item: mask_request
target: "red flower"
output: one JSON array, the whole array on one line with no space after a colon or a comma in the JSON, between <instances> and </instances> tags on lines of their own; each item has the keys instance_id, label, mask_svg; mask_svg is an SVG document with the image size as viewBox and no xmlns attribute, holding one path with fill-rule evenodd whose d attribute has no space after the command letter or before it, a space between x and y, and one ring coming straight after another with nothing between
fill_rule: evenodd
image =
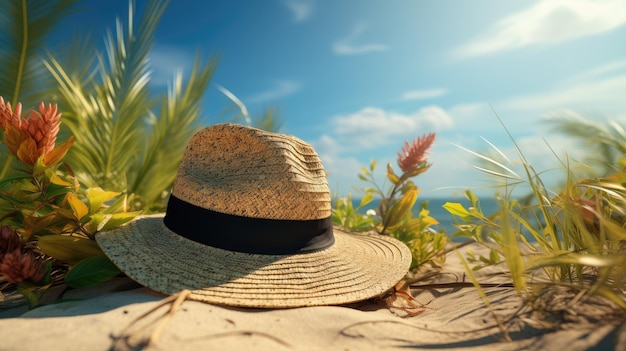
<instances>
[{"instance_id":1,"label":"red flower","mask_svg":"<svg viewBox=\"0 0 626 351\"><path fill-rule=\"evenodd\" d=\"M32 251L27 251L23 242L19 235L8 226L0 226L0 277L10 283L19 283L24 281L28 281L34 283L40 282L46 275L46 268L42 259L36 258Z\"/></svg>"},{"instance_id":2,"label":"red flower","mask_svg":"<svg viewBox=\"0 0 626 351\"><path fill-rule=\"evenodd\" d=\"M49 165L58 161L63 157L73 142L73 137L65 143L57 148L55 148L56 137L59 131L61 114L57 110L57 105L48 104L47 107L42 101L38 107L39 113L31 109L23 118L20 116L22 107L18 102L14 112L9 102L5 103L4 99L0 96L0 127L4 128L7 148L24 163L32 167L40 157L44 156L44 164Z\"/></svg>"},{"instance_id":3,"label":"red flower","mask_svg":"<svg viewBox=\"0 0 626 351\"><path fill-rule=\"evenodd\" d=\"M18 248L21 250L22 246L22 241L18 234L8 226L4 225L0 227L0 262L2 262L4 256L7 252L11 252Z\"/></svg>"},{"instance_id":4,"label":"red flower","mask_svg":"<svg viewBox=\"0 0 626 351\"><path fill-rule=\"evenodd\" d=\"M40 282L46 275L46 269L42 259L38 258L31 252L22 252L22 250L17 249L13 251L6 253L0 265L0 274L8 283L19 283L24 281L28 281L34 283Z\"/></svg>"},{"instance_id":5,"label":"red flower","mask_svg":"<svg viewBox=\"0 0 626 351\"><path fill-rule=\"evenodd\" d=\"M398 164L401 169L405 173L416 168L421 163L428 159L424 156L428 153L427 151L432 145L435 139L435 133L430 133L430 134L419 137L410 144L407 140L402 148L402 153L398 152Z\"/></svg>"}]
</instances>

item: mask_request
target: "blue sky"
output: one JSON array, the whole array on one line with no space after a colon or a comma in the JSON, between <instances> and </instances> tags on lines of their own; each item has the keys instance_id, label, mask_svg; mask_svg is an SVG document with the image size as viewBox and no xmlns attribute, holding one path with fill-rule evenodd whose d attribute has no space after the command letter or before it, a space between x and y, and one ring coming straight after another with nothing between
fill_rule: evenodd
<instances>
[{"instance_id":1,"label":"blue sky","mask_svg":"<svg viewBox=\"0 0 626 351\"><path fill-rule=\"evenodd\" d=\"M189 73L196 52L220 55L220 61L204 106L205 125L226 121L220 114L231 103L216 87L217 83L240 97L254 116L270 105L282 110L283 132L297 136L315 146L328 172L332 191L342 196L354 191L351 187L366 185L356 179L361 167L376 158L379 162L378 180L382 182L385 163L394 161L404 142L433 131L438 135L430 156L431 170L415 179L425 197L451 197L470 187L481 186L492 180L470 166L479 161L458 146L480 152L489 150L488 141L516 160L510 140L497 119L498 114L536 170L548 170L558 164L546 143L561 156L565 150L574 158L580 148L571 140L549 132L545 117L576 113L599 121L610 119L626 124L626 1L552 0L548 1L448 0L428 1L406 0L270 0L256 1L230 0L212 1L175 0L170 3L160 23L152 58L152 84L157 88L165 86L177 68ZM128 1L86 0L61 30L91 32L94 38L103 38L107 28L112 28L116 17L127 19ZM563 174L556 172L545 177L557 179ZM477 190L481 194L492 194L493 190ZM146 1L137 1L140 12Z\"/></svg>"}]
</instances>

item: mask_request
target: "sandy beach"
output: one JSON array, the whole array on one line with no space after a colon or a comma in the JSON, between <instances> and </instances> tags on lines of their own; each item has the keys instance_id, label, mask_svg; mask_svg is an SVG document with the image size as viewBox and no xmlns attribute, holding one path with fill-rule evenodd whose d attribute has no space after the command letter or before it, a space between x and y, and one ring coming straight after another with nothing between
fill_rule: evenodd
<instances>
[{"instance_id":1,"label":"sandy beach","mask_svg":"<svg viewBox=\"0 0 626 351\"><path fill-rule=\"evenodd\" d=\"M570 306L555 316L544 316L542 323L538 313L526 305L509 284L505 275L496 268L478 271L478 275L502 328L467 278L457 255L453 251L438 274L414 284L412 294L422 307L419 314L412 316L402 309L391 309L376 301L367 301L346 306L330 306L272 310L232 308L186 300L165 328L156 345L146 348L150 350L320 350L433 350L626 350L626 324L623 313L601 303L579 301L577 306ZM157 306L164 297L125 278L119 278L95 288L73 290L64 293L65 301L26 311L24 305L0 311L0 350L126 350L141 344L153 330L139 331L140 327L157 318L167 311L164 307L144 318L130 330L126 328L134 319ZM557 303L555 297L550 297L550 301Z\"/></svg>"}]
</instances>

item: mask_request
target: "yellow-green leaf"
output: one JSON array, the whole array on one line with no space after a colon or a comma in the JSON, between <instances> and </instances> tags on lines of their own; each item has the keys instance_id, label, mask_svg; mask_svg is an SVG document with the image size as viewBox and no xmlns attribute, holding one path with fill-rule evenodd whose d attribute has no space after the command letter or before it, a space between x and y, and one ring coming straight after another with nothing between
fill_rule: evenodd
<instances>
[{"instance_id":1,"label":"yellow-green leaf","mask_svg":"<svg viewBox=\"0 0 626 351\"><path fill-rule=\"evenodd\" d=\"M359 174L365 175L369 175L369 173L365 166L362 166L361 169L361 173Z\"/></svg>"},{"instance_id":2,"label":"yellow-green leaf","mask_svg":"<svg viewBox=\"0 0 626 351\"><path fill-rule=\"evenodd\" d=\"M66 181L57 175L52 169L48 168L45 173L47 178L49 179L52 184L68 187L72 186L72 184L71 183Z\"/></svg>"},{"instance_id":3,"label":"yellow-green leaf","mask_svg":"<svg viewBox=\"0 0 626 351\"><path fill-rule=\"evenodd\" d=\"M434 218L430 216L430 211L426 209L422 209L419 216L422 221L427 223L429 225L427 226L437 225L440 223Z\"/></svg>"},{"instance_id":4,"label":"yellow-green leaf","mask_svg":"<svg viewBox=\"0 0 626 351\"><path fill-rule=\"evenodd\" d=\"M72 209L74 215L76 219L80 220L84 217L89 214L89 209L87 205L83 202L73 193L69 193L66 195L66 199L70 205Z\"/></svg>"},{"instance_id":5,"label":"yellow-green leaf","mask_svg":"<svg viewBox=\"0 0 626 351\"><path fill-rule=\"evenodd\" d=\"M135 212L124 212L112 214L93 214L91 217L90 223L95 224L95 228L99 231L105 231L109 230L126 223L132 220L142 212L137 211Z\"/></svg>"},{"instance_id":6,"label":"yellow-green leaf","mask_svg":"<svg viewBox=\"0 0 626 351\"><path fill-rule=\"evenodd\" d=\"M407 171L409 172L404 173L400 179L402 181L404 181L410 178L414 177L418 175L426 172L430 167L431 166L424 166L422 167L414 168L414 169Z\"/></svg>"},{"instance_id":7,"label":"yellow-green leaf","mask_svg":"<svg viewBox=\"0 0 626 351\"><path fill-rule=\"evenodd\" d=\"M387 166L387 177L390 181L392 184L396 185L400 182L400 178L396 175L392 167L391 163L388 163Z\"/></svg>"},{"instance_id":8,"label":"yellow-green leaf","mask_svg":"<svg viewBox=\"0 0 626 351\"><path fill-rule=\"evenodd\" d=\"M373 194L368 192L366 192L362 198L359 205L359 208L363 207L370 203L373 199Z\"/></svg>"},{"instance_id":9,"label":"yellow-green leaf","mask_svg":"<svg viewBox=\"0 0 626 351\"><path fill-rule=\"evenodd\" d=\"M476 206L478 204L479 200L474 193L470 190L466 190L465 192L465 196L469 199L472 206Z\"/></svg>"},{"instance_id":10,"label":"yellow-green leaf","mask_svg":"<svg viewBox=\"0 0 626 351\"><path fill-rule=\"evenodd\" d=\"M115 213L124 212L128 211L129 205L128 207L127 198L128 198L126 194L119 196L114 200L115 201L103 210L101 210L101 213L111 214Z\"/></svg>"},{"instance_id":11,"label":"yellow-green leaf","mask_svg":"<svg viewBox=\"0 0 626 351\"><path fill-rule=\"evenodd\" d=\"M470 219L471 219L471 213L463 207L463 205L459 203L456 203L446 202L442 207L447 210L450 214L460 217L462 220L466 221Z\"/></svg>"},{"instance_id":12,"label":"yellow-green leaf","mask_svg":"<svg viewBox=\"0 0 626 351\"><path fill-rule=\"evenodd\" d=\"M73 265L89 257L100 256L104 254L95 241L74 236L56 235L50 235L39 238L38 243L39 248L46 254L60 261Z\"/></svg>"},{"instance_id":13,"label":"yellow-green leaf","mask_svg":"<svg viewBox=\"0 0 626 351\"><path fill-rule=\"evenodd\" d=\"M95 212L105 203L113 199L121 193L118 192L106 191L99 187L93 187L95 188L90 188L86 190L86 196L88 200L91 212Z\"/></svg>"},{"instance_id":14,"label":"yellow-green leaf","mask_svg":"<svg viewBox=\"0 0 626 351\"><path fill-rule=\"evenodd\" d=\"M25 213L23 223L24 229L21 234L24 238L29 239L33 235L40 235L38 236L53 234L61 234L58 232L60 229L58 225L63 222L63 218L59 216L54 212L41 216L37 216L26 214Z\"/></svg>"},{"instance_id":15,"label":"yellow-green leaf","mask_svg":"<svg viewBox=\"0 0 626 351\"><path fill-rule=\"evenodd\" d=\"M564 264L587 266L599 268L606 267L612 267L623 262L623 260L618 257L587 254L568 253L552 256L554 257L546 257L535 259L530 270L534 270L539 268Z\"/></svg>"},{"instance_id":16,"label":"yellow-green leaf","mask_svg":"<svg viewBox=\"0 0 626 351\"><path fill-rule=\"evenodd\" d=\"M374 159L374 160L371 161L370 166L370 170L372 173L375 169L377 165L377 163L378 161Z\"/></svg>"},{"instance_id":17,"label":"yellow-green leaf","mask_svg":"<svg viewBox=\"0 0 626 351\"><path fill-rule=\"evenodd\" d=\"M403 197L399 200L393 203L387 211L383 220L383 225L386 227L392 227L400 222L402 218L409 214L413 207L417 199L418 193L418 189L412 189L407 191Z\"/></svg>"}]
</instances>

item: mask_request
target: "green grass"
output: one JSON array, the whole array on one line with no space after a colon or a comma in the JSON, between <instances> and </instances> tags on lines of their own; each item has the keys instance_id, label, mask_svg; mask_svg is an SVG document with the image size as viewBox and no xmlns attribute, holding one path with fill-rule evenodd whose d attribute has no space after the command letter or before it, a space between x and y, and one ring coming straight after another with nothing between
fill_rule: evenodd
<instances>
[{"instance_id":1,"label":"green grass","mask_svg":"<svg viewBox=\"0 0 626 351\"><path fill-rule=\"evenodd\" d=\"M519 159L514 162L510 160L498 149L490 144L498 158L467 150L485 163L476 169L498 178L493 182L502 184L496 198L500 210L492 214L483 213L478 199L469 189L466 194L469 204L449 203L444 206L457 220L458 236L467 238L489 248L489 255L480 256L470 255L467 260L474 264L474 270L490 265L504 263L515 287L520 294L531 299L544 289L553 286L567 287L581 296L601 295L621 308L626 310L626 215L626 171L620 167L607 167L618 171L605 176L579 178L569 160L563 161L555 156L565 179L564 186L555 193L547 188L542 180L543 174L538 173L527 160L519 147L513 142ZM521 199L513 196L514 190L522 184L528 186L529 194ZM521 172L514 172L514 163L521 163Z\"/></svg>"}]
</instances>

